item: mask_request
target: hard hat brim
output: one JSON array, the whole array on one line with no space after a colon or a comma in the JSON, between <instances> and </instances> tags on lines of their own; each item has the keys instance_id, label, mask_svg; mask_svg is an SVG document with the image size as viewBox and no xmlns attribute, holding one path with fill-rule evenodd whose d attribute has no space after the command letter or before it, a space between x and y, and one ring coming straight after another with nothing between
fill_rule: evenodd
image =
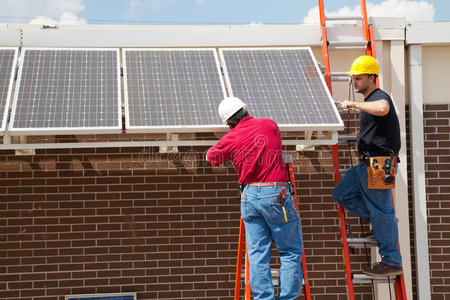
<instances>
[{"instance_id":1,"label":"hard hat brim","mask_svg":"<svg viewBox=\"0 0 450 300\"><path fill-rule=\"evenodd\" d=\"M375 74L373 75L377 75L380 73L371 73L356 71L349 71L351 72L347 72L346 74L353 75L359 75L366 74L370 75Z\"/></svg>"},{"instance_id":2,"label":"hard hat brim","mask_svg":"<svg viewBox=\"0 0 450 300\"><path fill-rule=\"evenodd\" d=\"M223 121L224 124L227 125L228 120L238 112L242 109L246 110L247 105L245 103L244 106L243 106L234 114L230 116L227 120Z\"/></svg>"}]
</instances>

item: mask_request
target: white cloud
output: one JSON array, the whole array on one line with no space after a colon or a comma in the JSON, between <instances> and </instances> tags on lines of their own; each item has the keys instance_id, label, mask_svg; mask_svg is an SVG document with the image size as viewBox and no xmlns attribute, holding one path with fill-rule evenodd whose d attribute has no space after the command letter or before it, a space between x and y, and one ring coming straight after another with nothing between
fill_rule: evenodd
<instances>
[{"instance_id":1,"label":"white cloud","mask_svg":"<svg viewBox=\"0 0 450 300\"><path fill-rule=\"evenodd\" d=\"M82 25L87 23L87 20L83 18L78 18L75 14L65 12L67 13L63 13L63 14L59 20L60 21L57 21L51 18L42 16L39 16L29 22L31 24L39 24L51 26L60 25Z\"/></svg>"},{"instance_id":2,"label":"white cloud","mask_svg":"<svg viewBox=\"0 0 450 300\"><path fill-rule=\"evenodd\" d=\"M367 1L367 8L368 16L381 17L405 17L407 21L413 22L416 21L434 21L435 11L434 5L426 1L391 0L386 0L377 5ZM332 12L325 11L327 16L355 16L361 14L359 5L353 8L345 6L336 11ZM315 24L319 23L319 8L316 6L308 11L307 15L302 22L309 24Z\"/></svg>"},{"instance_id":3,"label":"white cloud","mask_svg":"<svg viewBox=\"0 0 450 300\"><path fill-rule=\"evenodd\" d=\"M2 9L2 15L13 16L6 22L17 23L25 23L29 22L35 25L35 23L42 24L44 21L49 23L54 22L54 24L85 24L87 20L78 18L77 14L81 12L85 9L85 5L81 2L84 0L38 0L40 1L32 0L0 0L0 6ZM33 18L30 22L29 17Z\"/></svg>"},{"instance_id":4,"label":"white cloud","mask_svg":"<svg viewBox=\"0 0 450 300\"><path fill-rule=\"evenodd\" d=\"M249 25L252 26L260 26L264 24L261 22L252 21Z\"/></svg>"},{"instance_id":5,"label":"white cloud","mask_svg":"<svg viewBox=\"0 0 450 300\"><path fill-rule=\"evenodd\" d=\"M128 17L126 18L135 18L139 17L143 15L148 11L157 11L161 9L167 4L176 2L181 0L128 0L129 11L126 16ZM197 0L195 1L200 4L202 3L215 1L213 0Z\"/></svg>"},{"instance_id":6,"label":"white cloud","mask_svg":"<svg viewBox=\"0 0 450 300\"><path fill-rule=\"evenodd\" d=\"M129 8L129 12L127 14L127 18L137 18L142 16L145 12L149 10L152 11L156 11L162 8L165 0L129 0L128 4Z\"/></svg>"}]
</instances>

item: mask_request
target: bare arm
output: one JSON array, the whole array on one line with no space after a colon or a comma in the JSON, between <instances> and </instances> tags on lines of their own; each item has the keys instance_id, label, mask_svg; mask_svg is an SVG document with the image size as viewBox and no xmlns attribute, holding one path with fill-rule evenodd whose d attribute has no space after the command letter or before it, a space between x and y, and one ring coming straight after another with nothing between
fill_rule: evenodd
<instances>
[{"instance_id":1,"label":"bare arm","mask_svg":"<svg viewBox=\"0 0 450 300\"><path fill-rule=\"evenodd\" d=\"M387 100L382 99L382 100L371 101L367 102L355 102L347 100L342 101L340 104L342 108L352 108L359 109L368 113L372 115L379 116L383 116L387 115L390 109L390 108L389 104Z\"/></svg>"}]
</instances>

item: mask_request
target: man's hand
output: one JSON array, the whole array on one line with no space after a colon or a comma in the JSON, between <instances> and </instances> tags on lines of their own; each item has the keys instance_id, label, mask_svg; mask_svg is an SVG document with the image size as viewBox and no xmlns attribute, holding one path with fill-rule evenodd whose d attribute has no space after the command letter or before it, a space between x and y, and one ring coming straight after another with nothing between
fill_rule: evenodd
<instances>
[{"instance_id":1,"label":"man's hand","mask_svg":"<svg viewBox=\"0 0 450 300\"><path fill-rule=\"evenodd\" d=\"M213 147L209 148L207 152L206 153L206 158L205 156L206 160L210 161L208 159L208 155L210 151L212 148Z\"/></svg>"},{"instance_id":2,"label":"man's hand","mask_svg":"<svg viewBox=\"0 0 450 300\"><path fill-rule=\"evenodd\" d=\"M341 108L346 109L351 108L355 108L355 102L349 101L350 100L345 100L339 103L341 107Z\"/></svg>"}]
</instances>

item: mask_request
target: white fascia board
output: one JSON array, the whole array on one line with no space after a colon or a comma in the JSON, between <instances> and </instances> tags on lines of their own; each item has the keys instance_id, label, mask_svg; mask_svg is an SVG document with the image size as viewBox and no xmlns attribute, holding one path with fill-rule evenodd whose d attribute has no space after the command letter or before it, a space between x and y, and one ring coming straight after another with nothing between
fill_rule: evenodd
<instances>
[{"instance_id":1,"label":"white fascia board","mask_svg":"<svg viewBox=\"0 0 450 300\"><path fill-rule=\"evenodd\" d=\"M23 28L23 46L34 47L151 47L225 47L248 46L270 46L291 45L320 46L320 25L258 25L254 26L246 25L234 25L232 26L156 26L134 27L125 26L121 28L115 27L97 27L93 26L53 29L47 29Z\"/></svg>"},{"instance_id":2,"label":"white fascia board","mask_svg":"<svg viewBox=\"0 0 450 300\"><path fill-rule=\"evenodd\" d=\"M32 47L241 47L264 46L321 46L321 33L319 24L311 25L302 24L302 25L250 25L182 26L97 26L91 25L63 27L56 29L43 29L27 26L23 26L23 46ZM327 28L328 40L333 41L351 41L360 40L362 35L361 27L354 24L331 24ZM402 22L394 22L397 18L391 18L386 26L378 21L378 25L374 27L376 40L404 39L404 27L397 26Z\"/></svg>"},{"instance_id":3,"label":"white fascia board","mask_svg":"<svg viewBox=\"0 0 450 300\"><path fill-rule=\"evenodd\" d=\"M406 45L419 44L424 45L428 44L433 45L433 44L437 45L450 44L450 22L436 22L432 23L417 23L409 24L406 28Z\"/></svg>"},{"instance_id":4,"label":"white fascia board","mask_svg":"<svg viewBox=\"0 0 450 300\"><path fill-rule=\"evenodd\" d=\"M368 23L373 25L374 28L391 29L404 29L406 26L406 19L403 17L369 17Z\"/></svg>"},{"instance_id":5,"label":"white fascia board","mask_svg":"<svg viewBox=\"0 0 450 300\"><path fill-rule=\"evenodd\" d=\"M373 25L374 32L374 36L375 40L405 40L405 35L406 19L402 17L369 17L369 24Z\"/></svg>"},{"instance_id":6,"label":"white fascia board","mask_svg":"<svg viewBox=\"0 0 450 300\"><path fill-rule=\"evenodd\" d=\"M0 29L0 46L5 47L17 47L21 46L21 34L20 29L2 29L4 28Z\"/></svg>"}]
</instances>

